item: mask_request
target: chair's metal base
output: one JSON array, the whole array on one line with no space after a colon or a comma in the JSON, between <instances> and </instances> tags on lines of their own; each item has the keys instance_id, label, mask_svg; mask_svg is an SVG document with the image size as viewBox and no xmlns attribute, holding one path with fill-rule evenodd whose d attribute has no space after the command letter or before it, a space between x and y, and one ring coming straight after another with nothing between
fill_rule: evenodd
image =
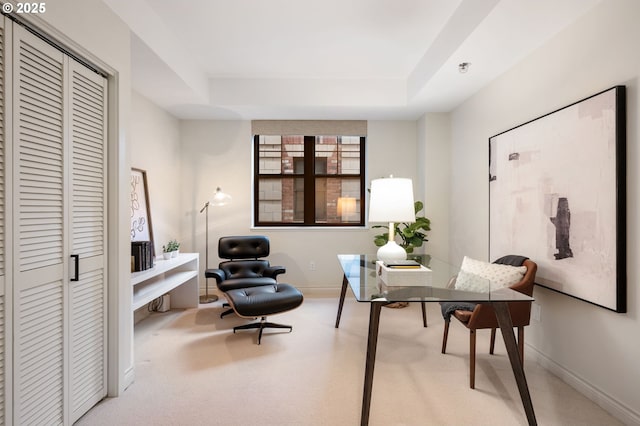
<instances>
[{"instance_id":1,"label":"chair's metal base","mask_svg":"<svg viewBox=\"0 0 640 426\"><path fill-rule=\"evenodd\" d=\"M221 312L220 318L224 318L227 314L228 315L235 312L234 311L233 309L227 309L227 310L222 313ZM222 306L228 308L230 308L230 304L226 302L224 302Z\"/></svg>"},{"instance_id":2,"label":"chair's metal base","mask_svg":"<svg viewBox=\"0 0 640 426\"><path fill-rule=\"evenodd\" d=\"M266 321L266 317L262 317L260 322L256 322L248 324L237 326L233 328L234 334L238 330L255 329L259 329L258 341L258 345L260 345L263 332L264 328L272 328L289 329L290 333L292 330L292 326L288 325L279 324Z\"/></svg>"},{"instance_id":3,"label":"chair's metal base","mask_svg":"<svg viewBox=\"0 0 640 426\"><path fill-rule=\"evenodd\" d=\"M206 304L215 302L219 300L218 296L216 295L201 295L199 298L199 303L202 304Z\"/></svg>"}]
</instances>

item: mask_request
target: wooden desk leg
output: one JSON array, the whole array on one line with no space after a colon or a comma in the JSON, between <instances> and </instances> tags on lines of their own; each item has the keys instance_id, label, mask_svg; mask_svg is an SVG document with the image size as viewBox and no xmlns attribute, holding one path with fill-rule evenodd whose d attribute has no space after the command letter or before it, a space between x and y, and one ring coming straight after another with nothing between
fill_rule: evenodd
<instances>
[{"instance_id":1,"label":"wooden desk leg","mask_svg":"<svg viewBox=\"0 0 640 426\"><path fill-rule=\"evenodd\" d=\"M348 284L348 280L346 276L347 275L343 275L343 279L342 286L337 315L335 326L335 328L339 328L339 325L345 297Z\"/></svg>"},{"instance_id":2,"label":"wooden desk leg","mask_svg":"<svg viewBox=\"0 0 640 426\"><path fill-rule=\"evenodd\" d=\"M385 303L376 302L372 302L370 308L370 314L368 338L366 359L365 374L363 397L361 420L361 426L367 426L369 421L370 408L372 392L373 377L375 362L380 314L381 308Z\"/></svg>"},{"instance_id":3,"label":"wooden desk leg","mask_svg":"<svg viewBox=\"0 0 640 426\"><path fill-rule=\"evenodd\" d=\"M423 321L423 325L426 329L427 325L428 327L427 323L426 304L426 302L422 301L424 302L421 302L422 315Z\"/></svg>"},{"instance_id":4,"label":"wooden desk leg","mask_svg":"<svg viewBox=\"0 0 640 426\"><path fill-rule=\"evenodd\" d=\"M501 330L512 368L517 384L529 425L532 426L537 425L537 423L525 375L514 333L512 321L508 308L507 302L493 302L492 304L496 313L497 320Z\"/></svg>"}]
</instances>

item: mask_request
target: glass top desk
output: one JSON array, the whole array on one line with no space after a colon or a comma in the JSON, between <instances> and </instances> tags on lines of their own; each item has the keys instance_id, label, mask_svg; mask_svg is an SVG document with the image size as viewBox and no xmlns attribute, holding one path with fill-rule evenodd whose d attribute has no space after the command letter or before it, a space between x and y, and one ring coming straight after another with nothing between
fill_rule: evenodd
<instances>
[{"instance_id":1,"label":"glass top desk","mask_svg":"<svg viewBox=\"0 0 640 426\"><path fill-rule=\"evenodd\" d=\"M338 329L347 287L350 287L357 301L370 303L370 313L361 421L361 426L368 425L371 399L380 314L382 306L396 302L422 302L424 327L426 327L425 302L462 302L489 303L493 306L503 337L529 425L537 424L513 329L508 307L508 302L532 302L533 298L508 288L491 290L491 281L481 279L477 287L483 291L473 292L448 288L449 281L460 269L437 259L426 256L422 263L431 269L430 285L394 286L381 285L376 272L375 255L342 254L337 256L344 274L335 327Z\"/></svg>"}]
</instances>

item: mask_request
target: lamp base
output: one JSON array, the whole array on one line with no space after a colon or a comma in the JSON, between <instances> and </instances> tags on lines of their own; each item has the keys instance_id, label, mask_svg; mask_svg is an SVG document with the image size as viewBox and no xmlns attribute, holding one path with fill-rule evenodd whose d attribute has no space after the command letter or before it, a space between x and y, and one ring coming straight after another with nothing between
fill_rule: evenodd
<instances>
[{"instance_id":1,"label":"lamp base","mask_svg":"<svg viewBox=\"0 0 640 426\"><path fill-rule=\"evenodd\" d=\"M216 295L201 295L199 298L199 303L202 304L206 304L215 302L219 300L218 296Z\"/></svg>"},{"instance_id":2,"label":"lamp base","mask_svg":"<svg viewBox=\"0 0 640 426\"><path fill-rule=\"evenodd\" d=\"M396 260L404 260L407 258L406 251L394 241L388 241L385 245L380 247L377 252L377 259L386 262Z\"/></svg>"}]
</instances>

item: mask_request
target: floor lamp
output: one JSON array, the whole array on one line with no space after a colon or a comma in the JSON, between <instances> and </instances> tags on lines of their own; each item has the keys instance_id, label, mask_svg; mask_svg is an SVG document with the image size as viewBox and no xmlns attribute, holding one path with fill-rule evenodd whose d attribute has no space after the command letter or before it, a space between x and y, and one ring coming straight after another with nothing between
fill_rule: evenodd
<instances>
[{"instance_id":1,"label":"floor lamp","mask_svg":"<svg viewBox=\"0 0 640 426\"><path fill-rule=\"evenodd\" d=\"M208 236L209 232L208 215L209 206L222 206L231 203L231 196L222 192L221 188L218 186L212 200L206 202L204 206L200 211L200 213L205 212L206 221L205 246L205 269L209 269L209 245ZM215 302L219 298L215 295L209 295L208 288L208 278L205 278L205 295L200 296L199 302L203 304Z\"/></svg>"}]
</instances>

